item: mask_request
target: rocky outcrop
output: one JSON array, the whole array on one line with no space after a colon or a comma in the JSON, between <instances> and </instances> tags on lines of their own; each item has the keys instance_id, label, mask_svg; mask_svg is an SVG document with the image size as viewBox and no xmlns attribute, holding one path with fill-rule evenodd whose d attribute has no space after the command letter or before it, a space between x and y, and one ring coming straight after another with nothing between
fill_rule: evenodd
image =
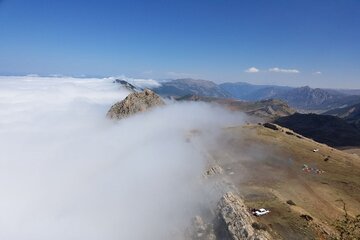
<instances>
[{"instance_id":1,"label":"rocky outcrop","mask_svg":"<svg viewBox=\"0 0 360 240\"><path fill-rule=\"evenodd\" d=\"M219 215L224 224L227 229L230 238L234 240L268 240L272 239L268 232L261 230L255 229L253 226L254 222L253 218L248 211L244 203L240 197L231 192L227 192L221 199L218 206L219 210Z\"/></svg>"},{"instance_id":2,"label":"rocky outcrop","mask_svg":"<svg viewBox=\"0 0 360 240\"><path fill-rule=\"evenodd\" d=\"M130 94L123 100L114 104L107 113L107 117L114 119L122 119L137 113L146 111L151 108L158 106L166 105L165 104L161 97L156 94L150 90L146 89L142 92L135 92Z\"/></svg>"},{"instance_id":3,"label":"rocky outcrop","mask_svg":"<svg viewBox=\"0 0 360 240\"><path fill-rule=\"evenodd\" d=\"M124 80L118 79L116 79L112 82L120 85L123 87L128 90L132 92L137 92L142 90L140 89L139 89L133 85L128 82Z\"/></svg>"}]
</instances>

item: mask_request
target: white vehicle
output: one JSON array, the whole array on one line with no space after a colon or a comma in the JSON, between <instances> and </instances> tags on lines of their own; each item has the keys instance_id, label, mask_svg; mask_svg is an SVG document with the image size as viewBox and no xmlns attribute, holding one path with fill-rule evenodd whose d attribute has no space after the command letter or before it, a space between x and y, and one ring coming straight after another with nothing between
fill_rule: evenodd
<instances>
[{"instance_id":1,"label":"white vehicle","mask_svg":"<svg viewBox=\"0 0 360 240\"><path fill-rule=\"evenodd\" d=\"M270 211L263 208L259 209L253 209L252 214L256 216L262 216L267 214L271 212Z\"/></svg>"}]
</instances>

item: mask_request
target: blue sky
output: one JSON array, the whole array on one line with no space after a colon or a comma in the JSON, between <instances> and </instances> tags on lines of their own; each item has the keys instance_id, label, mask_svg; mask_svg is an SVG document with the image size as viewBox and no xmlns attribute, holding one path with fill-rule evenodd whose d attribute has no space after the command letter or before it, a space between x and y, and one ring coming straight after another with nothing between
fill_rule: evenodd
<instances>
[{"instance_id":1,"label":"blue sky","mask_svg":"<svg viewBox=\"0 0 360 240\"><path fill-rule=\"evenodd\" d=\"M57 74L79 76L111 76L124 74L128 76L150 78L172 78L189 77L209 79L217 82L240 81L297 86L360 88L360 0L247 0L196 0L130 1L90 0L85 1L67 0L0 0L0 74L38 74L42 75Z\"/></svg>"}]
</instances>

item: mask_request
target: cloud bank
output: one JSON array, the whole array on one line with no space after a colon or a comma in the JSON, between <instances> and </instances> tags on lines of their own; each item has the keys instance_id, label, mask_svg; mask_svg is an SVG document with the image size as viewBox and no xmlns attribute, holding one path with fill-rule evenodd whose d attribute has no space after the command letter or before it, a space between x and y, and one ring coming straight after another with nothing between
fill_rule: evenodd
<instances>
[{"instance_id":1,"label":"cloud bank","mask_svg":"<svg viewBox=\"0 0 360 240\"><path fill-rule=\"evenodd\" d=\"M0 238L12 240L85 239L90 240L133 239L177 239L180 230L188 225L193 216L212 199L204 190L204 186L199 184L199 178L205 167L206 160L202 152L192 144L186 141L186 137L191 129L201 129L209 140L222 126L242 122L242 116L230 114L224 110L199 103L173 104L114 123L104 117L110 106L116 101L125 97L129 93L121 89L109 79L43 78L29 75L28 77L0 77L0 144L1 148L0 169Z\"/></svg>"},{"instance_id":2,"label":"cloud bank","mask_svg":"<svg viewBox=\"0 0 360 240\"><path fill-rule=\"evenodd\" d=\"M245 70L246 73L258 73L260 70L259 69L255 67L251 67L251 68Z\"/></svg>"}]
</instances>

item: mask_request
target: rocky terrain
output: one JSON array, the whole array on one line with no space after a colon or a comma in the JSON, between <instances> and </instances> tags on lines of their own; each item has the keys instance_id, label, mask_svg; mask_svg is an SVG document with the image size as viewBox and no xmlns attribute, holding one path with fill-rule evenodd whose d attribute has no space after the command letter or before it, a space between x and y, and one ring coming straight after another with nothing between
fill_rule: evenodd
<instances>
[{"instance_id":1,"label":"rocky terrain","mask_svg":"<svg viewBox=\"0 0 360 240\"><path fill-rule=\"evenodd\" d=\"M360 196L358 191L353 191L360 188L360 156L346 153L317 142L295 133L289 129L278 126L274 129L259 125L248 125L224 129L223 135L219 139L220 144L219 148L210 150L209 153L219 166L225 169L223 178L235 186L246 207L243 211L263 207L271 211L268 215L257 218L257 222L275 239L331 239L336 233L333 224L335 220L341 218L343 214L342 207L337 200L340 198L344 200L351 216L355 216L359 213ZM313 149L319 149L315 153ZM304 164L308 167L304 169Z\"/></svg>"},{"instance_id":2,"label":"rocky terrain","mask_svg":"<svg viewBox=\"0 0 360 240\"><path fill-rule=\"evenodd\" d=\"M203 153L207 161L206 171L199 173L199 180L205 188L218 195L216 206L194 214L193 220L189 220L189 226L180 239L195 240L242 240L293 239L297 240L312 239L336 239L340 232L335 228L336 220L344 219L343 207L339 199L346 204L347 213L352 219L360 213L360 157L356 153L341 151L327 145L338 146L360 144L360 139L356 128L340 118L332 116L311 114L292 114L294 110L289 110L287 105L277 100L262 101L251 103L219 98L189 95L178 99L184 101L202 101L221 105L233 110L244 111L254 115L258 109L263 117L265 112L275 117L275 123L249 124L230 127L225 126L210 145L208 139L201 137L204 133L195 129L189 129L189 133L184 137L184 141ZM127 98L113 106L107 116L118 119L164 104L160 97L148 90L143 92L130 94ZM270 210L269 214L257 218L250 213L253 208L264 208ZM287 116L279 117L279 110ZM282 107L276 108L274 104ZM282 106L286 106L285 112Z\"/></svg>"},{"instance_id":3,"label":"rocky terrain","mask_svg":"<svg viewBox=\"0 0 360 240\"><path fill-rule=\"evenodd\" d=\"M135 92L130 94L123 100L114 104L109 110L106 116L111 119L120 119L128 117L136 113L143 112L155 107L164 105L165 103L160 97L152 91L147 89L141 92Z\"/></svg>"},{"instance_id":4,"label":"rocky terrain","mask_svg":"<svg viewBox=\"0 0 360 240\"><path fill-rule=\"evenodd\" d=\"M338 233L334 226L336 220L344 218L344 213L340 199L346 203L347 212L352 218L359 214L360 192L355 190L360 188L360 157L354 154L350 154L319 143L275 124L268 124L260 125L256 124L224 128L217 140L217 147L209 146L205 143L192 138L189 143L202 148L208 160L209 169L206 173L206 181L212 182L214 187L218 191L223 192L223 196L219 198L218 204L212 215L196 216L191 228L190 239L214 240L253 239L296 239L300 240L309 239L335 239ZM251 215L251 208L267 208L271 213L261 217L255 217Z\"/></svg>"}]
</instances>

